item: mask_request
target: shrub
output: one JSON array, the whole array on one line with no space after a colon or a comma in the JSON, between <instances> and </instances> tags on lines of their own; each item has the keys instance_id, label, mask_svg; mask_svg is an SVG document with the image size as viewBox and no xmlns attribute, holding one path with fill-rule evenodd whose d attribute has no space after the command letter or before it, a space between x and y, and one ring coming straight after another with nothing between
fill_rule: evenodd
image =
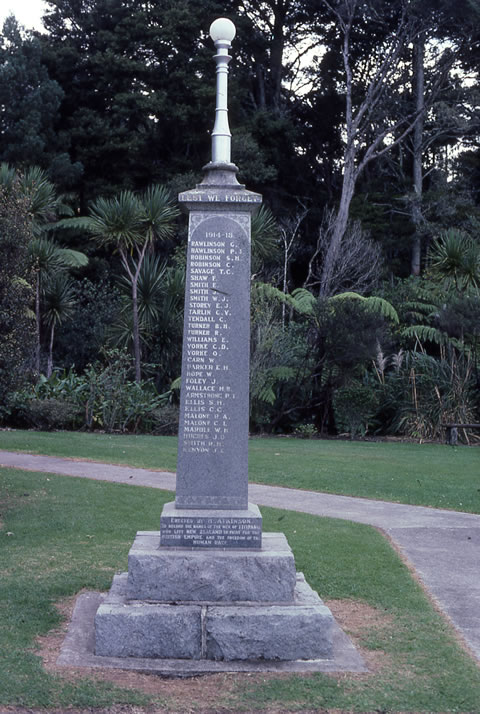
<instances>
[{"instance_id":1,"label":"shrub","mask_svg":"<svg viewBox=\"0 0 480 714\"><path fill-rule=\"evenodd\" d=\"M34 398L27 402L23 409L23 417L28 424L42 431L61 430L71 429L81 424L81 410L78 405L57 399L38 399Z\"/></svg>"},{"instance_id":2,"label":"shrub","mask_svg":"<svg viewBox=\"0 0 480 714\"><path fill-rule=\"evenodd\" d=\"M152 419L153 433L160 435L172 436L178 434L179 418L179 406L172 404L168 404L164 406L153 410L151 415Z\"/></svg>"},{"instance_id":3,"label":"shrub","mask_svg":"<svg viewBox=\"0 0 480 714\"><path fill-rule=\"evenodd\" d=\"M389 432L398 433L421 440L444 439L444 423L450 422L465 423L477 422L480 416L480 401L474 360L468 355L451 348L443 351L442 357L437 358L422 352L406 352L401 366L394 370L385 374L385 379L379 390L380 401L377 416Z\"/></svg>"},{"instance_id":4,"label":"shrub","mask_svg":"<svg viewBox=\"0 0 480 714\"><path fill-rule=\"evenodd\" d=\"M371 387L355 381L338 389L335 394L333 404L336 422L339 430L348 431L352 439L358 434L363 436L367 433L370 421L374 415L378 405L378 398L376 393Z\"/></svg>"},{"instance_id":5,"label":"shrub","mask_svg":"<svg viewBox=\"0 0 480 714\"><path fill-rule=\"evenodd\" d=\"M305 439L309 439L314 437L318 433L315 425L310 423L301 424L296 427L293 433L296 437Z\"/></svg>"},{"instance_id":6,"label":"shrub","mask_svg":"<svg viewBox=\"0 0 480 714\"><path fill-rule=\"evenodd\" d=\"M109 432L116 431L150 432L157 430L159 421L164 429L172 419L173 411L162 416L157 413L168 404L171 393L159 394L150 381L138 383L130 378L132 361L129 355L119 350L111 350L106 353L107 365L98 362L89 366L84 375L77 375L74 369L61 372L55 371L49 379L42 375L35 387L16 393L12 412L13 419L42 429L95 428Z\"/></svg>"}]
</instances>

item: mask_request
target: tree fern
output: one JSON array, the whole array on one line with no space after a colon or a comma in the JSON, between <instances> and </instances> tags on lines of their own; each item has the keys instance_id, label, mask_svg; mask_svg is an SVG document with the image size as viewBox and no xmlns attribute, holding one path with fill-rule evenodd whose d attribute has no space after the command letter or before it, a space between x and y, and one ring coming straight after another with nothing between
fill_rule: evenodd
<instances>
[{"instance_id":1,"label":"tree fern","mask_svg":"<svg viewBox=\"0 0 480 714\"><path fill-rule=\"evenodd\" d=\"M270 405L274 404L277 395L275 390L279 382L287 382L296 378L298 372L294 368L286 366L279 366L265 370L257 375L256 384L252 385L252 397L260 401Z\"/></svg>"},{"instance_id":2,"label":"tree fern","mask_svg":"<svg viewBox=\"0 0 480 714\"><path fill-rule=\"evenodd\" d=\"M340 300L353 299L362 301L365 306L398 324L399 320L398 314L394 307L386 300L377 296L366 297L354 292L346 292L335 295L329 299L333 302Z\"/></svg>"},{"instance_id":3,"label":"tree fern","mask_svg":"<svg viewBox=\"0 0 480 714\"><path fill-rule=\"evenodd\" d=\"M400 333L404 337L410 337L415 338L422 342L428 341L438 345L443 345L447 343L448 339L447 335L440 330L434 327L425 325L414 325L403 328Z\"/></svg>"},{"instance_id":4,"label":"tree fern","mask_svg":"<svg viewBox=\"0 0 480 714\"><path fill-rule=\"evenodd\" d=\"M302 295L298 298L297 296L298 290L294 291L291 295L282 291L270 284L255 281L252 284L251 290L260 298L264 298L284 304L288 305L298 312L306 314L312 311L309 307L308 302ZM311 298L314 303L315 301L314 296L306 290L302 291L308 294Z\"/></svg>"},{"instance_id":5,"label":"tree fern","mask_svg":"<svg viewBox=\"0 0 480 714\"><path fill-rule=\"evenodd\" d=\"M298 312L305 314L312 314L314 306L316 302L316 298L311 292L304 288L299 288L293 291L292 296L297 306L296 308Z\"/></svg>"}]
</instances>

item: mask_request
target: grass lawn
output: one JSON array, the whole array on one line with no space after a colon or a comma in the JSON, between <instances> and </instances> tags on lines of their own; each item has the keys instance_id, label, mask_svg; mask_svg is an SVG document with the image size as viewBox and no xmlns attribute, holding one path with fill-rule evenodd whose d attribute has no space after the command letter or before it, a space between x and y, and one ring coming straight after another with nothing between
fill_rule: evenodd
<instances>
[{"instance_id":1,"label":"grass lawn","mask_svg":"<svg viewBox=\"0 0 480 714\"><path fill-rule=\"evenodd\" d=\"M331 493L480 513L480 447L450 446L439 444L427 444L323 440L280 438L251 438L249 445L249 478L251 482L278 485ZM77 432L41 432L14 430L0 432L0 449L26 451L32 453L88 459L148 468L175 471L178 440L174 437L93 434Z\"/></svg>"},{"instance_id":2,"label":"grass lawn","mask_svg":"<svg viewBox=\"0 0 480 714\"><path fill-rule=\"evenodd\" d=\"M83 589L107 590L115 571L126 569L127 554L137 530L157 530L162 503L173 496L158 490L0 468L0 545L1 559L0 610L0 707L102 709L110 711L212 711L233 712L262 710L270 712L331 709L354 712L477 712L480 699L480 670L457 643L448 624L438 615L389 544L376 530L366 526L266 508L262 509L265 530L284 531L295 553L297 567L331 607L354 603L366 613L359 625L346 619L344 628L355 636L369 656L375 656L377 670L367 675L218 675L174 683L150 676L150 692L146 695L132 680L129 689L104 682L87 670L74 679L44 671L34 640L58 625L60 617L54 603Z\"/></svg>"}]
</instances>

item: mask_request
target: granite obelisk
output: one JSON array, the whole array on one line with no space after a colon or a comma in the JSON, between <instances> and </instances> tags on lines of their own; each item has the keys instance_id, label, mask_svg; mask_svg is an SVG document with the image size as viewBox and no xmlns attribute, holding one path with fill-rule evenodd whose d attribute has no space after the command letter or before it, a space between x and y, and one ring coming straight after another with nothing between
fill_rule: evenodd
<instances>
[{"instance_id":1,"label":"granite obelisk","mask_svg":"<svg viewBox=\"0 0 480 714\"><path fill-rule=\"evenodd\" d=\"M95 652L100 656L216 661L290 660L332 657L333 615L295 569L294 556L283 533L262 533L259 507L248 503L247 452L248 427L250 240L250 216L262 199L238 183L235 166L231 162L227 107L228 48L236 32L232 22L222 17L209 28L217 49L217 100L215 125L212 137L212 160L205 168L205 179L194 189L180 194L180 201L189 213L187 273L182 371L182 387L176 500L163 506L159 532L139 531L128 557L128 573L116 575L108 595L97 611L95 621Z\"/></svg>"},{"instance_id":2,"label":"granite obelisk","mask_svg":"<svg viewBox=\"0 0 480 714\"><path fill-rule=\"evenodd\" d=\"M230 20L222 18L211 24L211 35L216 47L217 82L215 123L212 135L212 161L204 168L205 180L194 189L180 194L179 201L189 214L187 273L183 345L181 402L176 497L175 503L167 504L161 517L161 545L197 547L261 547L261 517L257 508L248 504L248 448L250 243L251 214L261 203L261 195L246 190L236 179L237 167L231 163L230 134L227 103L229 50L236 29Z\"/></svg>"}]
</instances>

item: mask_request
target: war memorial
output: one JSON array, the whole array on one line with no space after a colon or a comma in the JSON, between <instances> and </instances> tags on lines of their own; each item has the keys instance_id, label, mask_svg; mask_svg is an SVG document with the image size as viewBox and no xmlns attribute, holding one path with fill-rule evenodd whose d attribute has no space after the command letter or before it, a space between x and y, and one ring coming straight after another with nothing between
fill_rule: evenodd
<instances>
[{"instance_id":1,"label":"war memorial","mask_svg":"<svg viewBox=\"0 0 480 714\"><path fill-rule=\"evenodd\" d=\"M224 661L274 661L327 660L333 656L332 641L336 625L330 611L295 568L294 556L283 533L263 533L259 507L248 502L249 288L250 284L250 229L252 213L261 205L261 195L246 190L237 180L237 167L231 163L227 97L229 50L236 31L232 21L221 18L211 24L210 33L216 48L217 91L215 124L212 134L212 160L204 168L204 180L195 188L180 194L179 201L189 215L188 246L176 500L163 506L159 532L139 532L129 553L128 572L115 576L111 589L95 614L95 656L100 657Z\"/></svg>"}]
</instances>

